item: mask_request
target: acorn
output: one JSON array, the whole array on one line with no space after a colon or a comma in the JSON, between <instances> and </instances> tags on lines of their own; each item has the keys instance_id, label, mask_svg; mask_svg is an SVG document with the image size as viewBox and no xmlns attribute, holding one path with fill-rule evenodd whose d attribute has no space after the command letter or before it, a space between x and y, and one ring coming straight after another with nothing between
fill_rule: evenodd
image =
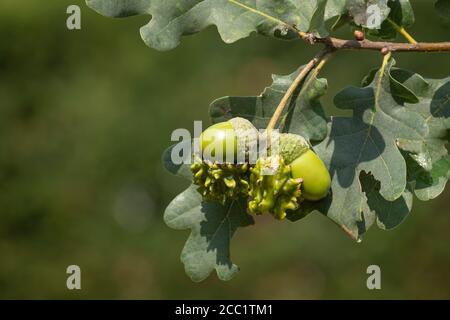
<instances>
[{"instance_id":1,"label":"acorn","mask_svg":"<svg viewBox=\"0 0 450 320\"><path fill-rule=\"evenodd\" d=\"M236 117L224 122L216 123L208 128L201 134L199 139L200 145L200 150L202 154L202 158L215 162L222 162L220 163L231 162L235 163L240 161L243 162L248 159L249 151L257 144L258 136L258 132L251 122L243 118Z\"/></svg>"},{"instance_id":2,"label":"acorn","mask_svg":"<svg viewBox=\"0 0 450 320\"><path fill-rule=\"evenodd\" d=\"M198 191L206 200L218 202L224 204L229 200L234 200L248 196L249 185L250 165L246 162L250 151L257 142L258 136L258 132L251 122L242 118L234 118L228 121L215 124L206 129L199 138L201 155L195 155L194 162L191 166L191 170L193 174L193 183L198 186Z\"/></svg>"},{"instance_id":3,"label":"acorn","mask_svg":"<svg viewBox=\"0 0 450 320\"><path fill-rule=\"evenodd\" d=\"M291 166L292 176L295 179L303 178L303 183L302 187L304 199L311 201L317 201L323 199L327 195L331 185L331 177L325 165L318 155L313 151L306 139L299 135L293 134L281 134L279 140L279 152L287 164Z\"/></svg>"},{"instance_id":4,"label":"acorn","mask_svg":"<svg viewBox=\"0 0 450 320\"><path fill-rule=\"evenodd\" d=\"M284 219L287 214L287 210L294 210L298 209L302 201L306 200L311 201L318 201L326 197L329 191L331 184L331 177L325 165L318 155L312 150L307 140L301 136L293 134L281 134L278 138L279 145L277 149L272 146L272 154L265 158L258 159L255 167L250 169L249 212L255 214L271 213L276 219ZM277 153L273 153L276 149Z\"/></svg>"}]
</instances>

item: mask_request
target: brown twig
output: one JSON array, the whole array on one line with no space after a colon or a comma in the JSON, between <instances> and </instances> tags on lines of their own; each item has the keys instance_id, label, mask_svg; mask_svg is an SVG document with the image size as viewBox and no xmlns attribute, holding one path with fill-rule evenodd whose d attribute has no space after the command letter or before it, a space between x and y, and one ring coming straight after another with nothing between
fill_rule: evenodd
<instances>
[{"instance_id":1,"label":"brown twig","mask_svg":"<svg viewBox=\"0 0 450 320\"><path fill-rule=\"evenodd\" d=\"M308 41L314 43L323 43L336 50L344 49L363 50L372 50L379 51L385 48L392 52L439 52L450 51L450 42L427 43L421 42L413 44L414 43L402 43L365 40L360 41L354 40L347 40L330 37L328 38L308 38Z\"/></svg>"},{"instance_id":2,"label":"brown twig","mask_svg":"<svg viewBox=\"0 0 450 320\"><path fill-rule=\"evenodd\" d=\"M417 43L403 28L392 22L399 33L406 37L410 43L402 43L364 40L362 41L341 39L332 37L322 38L315 37L312 33L303 32L296 27L285 22L268 14L239 2L238 0L227 0L230 2L247 10L283 26L288 29L298 34L299 37L311 44L324 43L331 48L338 50L343 49L366 50L380 50L387 47L390 52L437 52L450 51L450 42L425 43L421 42Z\"/></svg>"},{"instance_id":3,"label":"brown twig","mask_svg":"<svg viewBox=\"0 0 450 320\"><path fill-rule=\"evenodd\" d=\"M296 78L292 83L281 100L270 120L267 129L268 132L273 129L274 129L276 125L291 97L294 93L297 88L315 66L325 59L333 50L327 46L326 48L322 50L310 61L305 65Z\"/></svg>"}]
</instances>

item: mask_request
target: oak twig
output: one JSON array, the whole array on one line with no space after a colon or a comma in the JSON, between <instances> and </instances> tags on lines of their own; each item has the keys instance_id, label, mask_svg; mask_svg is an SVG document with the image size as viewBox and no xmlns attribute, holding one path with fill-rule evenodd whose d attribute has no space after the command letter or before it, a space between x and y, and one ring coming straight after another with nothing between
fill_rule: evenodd
<instances>
[{"instance_id":1,"label":"oak twig","mask_svg":"<svg viewBox=\"0 0 450 320\"><path fill-rule=\"evenodd\" d=\"M276 125L291 97L294 93L297 88L301 83L307 76L313 68L326 59L326 57L333 51L327 47L319 52L314 58L305 65L296 78L292 83L281 100L274 113L271 118L267 127L267 131L274 129Z\"/></svg>"},{"instance_id":2,"label":"oak twig","mask_svg":"<svg viewBox=\"0 0 450 320\"><path fill-rule=\"evenodd\" d=\"M437 52L450 51L450 42L426 43L422 42L416 43L403 43L391 42L364 40L360 41L354 40L347 40L330 37L328 38L316 38L312 39L312 42L319 43L323 43L332 48L336 50L342 49L365 50L372 50L379 51L385 48L392 52ZM311 38L307 40L311 42Z\"/></svg>"},{"instance_id":3,"label":"oak twig","mask_svg":"<svg viewBox=\"0 0 450 320\"><path fill-rule=\"evenodd\" d=\"M228 0L229 2L281 25L297 34L302 39L311 44L322 43L335 50L345 49L362 50L379 50L386 48L392 52L437 52L450 51L450 42L443 42L427 43L421 42L417 43L411 35L409 35L403 27L399 26L392 21L396 30L404 36L410 43L387 42L379 41L361 40L363 41L341 39L332 37L320 38L315 36L311 33L304 32L298 29L298 28L268 14L239 2L238 0Z\"/></svg>"}]
</instances>

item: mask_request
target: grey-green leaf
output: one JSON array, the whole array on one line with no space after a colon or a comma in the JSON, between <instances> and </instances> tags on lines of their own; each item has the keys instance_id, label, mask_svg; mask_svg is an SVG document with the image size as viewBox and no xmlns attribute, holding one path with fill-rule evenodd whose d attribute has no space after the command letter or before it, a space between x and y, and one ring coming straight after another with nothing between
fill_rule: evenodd
<instances>
[{"instance_id":1,"label":"grey-green leaf","mask_svg":"<svg viewBox=\"0 0 450 320\"><path fill-rule=\"evenodd\" d=\"M192 181L192 173L190 169L190 161L192 158L190 154L184 155L182 153L180 157L181 150L185 147L187 143L191 145L190 141L186 142L181 142L172 146L165 150L162 156L162 161L164 166L166 170L173 174L184 178ZM174 159L175 155L181 159L174 164Z\"/></svg>"},{"instance_id":2,"label":"grey-green leaf","mask_svg":"<svg viewBox=\"0 0 450 320\"><path fill-rule=\"evenodd\" d=\"M419 99L419 103L409 104L411 103L404 104L407 108L421 114L425 120L429 128L428 134L423 137L423 143L419 146L422 150L422 156L418 156L410 152L412 148L402 148L409 152L405 157L408 164L408 180L414 187L416 196L420 199L425 201L436 198L443 191L450 176L450 157L448 153L450 122L450 77L438 80L434 79L424 79L414 73L403 70L396 70L393 73L395 78L406 87L415 92ZM427 83L426 87L423 83Z\"/></svg>"},{"instance_id":3,"label":"grey-green leaf","mask_svg":"<svg viewBox=\"0 0 450 320\"><path fill-rule=\"evenodd\" d=\"M377 30L371 30L369 34L385 39L393 39L397 37L398 33L393 23L400 27L407 28L412 26L415 21L415 17L413 9L409 0L392 0L387 3L390 9L388 18L381 24L381 28Z\"/></svg>"},{"instance_id":4,"label":"grey-green leaf","mask_svg":"<svg viewBox=\"0 0 450 320\"><path fill-rule=\"evenodd\" d=\"M141 28L141 35L146 44L159 50L168 50L178 46L181 36L196 33L214 24L225 43L231 43L246 37L255 32L263 35L287 39L298 38L297 34L286 29L286 23L305 32L309 31L325 37L328 33L325 28L325 20L345 12L345 1L341 0L328 1L324 0L281 0L277 1L267 0L162 0L86 0L87 4L96 11L106 16L115 17L125 17L137 15L149 15L153 18L149 23Z\"/></svg>"},{"instance_id":5,"label":"grey-green leaf","mask_svg":"<svg viewBox=\"0 0 450 320\"><path fill-rule=\"evenodd\" d=\"M371 225L374 219L376 219L377 224L381 229L388 230L395 228L404 221L411 211L413 202L413 195L409 187L404 191L401 197L393 201L388 201L379 194L380 183L374 179L371 175L362 174L360 180L367 199L367 207L368 211L364 220L364 222L359 225L367 230Z\"/></svg>"},{"instance_id":6,"label":"grey-green leaf","mask_svg":"<svg viewBox=\"0 0 450 320\"><path fill-rule=\"evenodd\" d=\"M388 200L395 200L402 194L406 186L406 166L396 142L400 139L418 145L423 145L423 137L427 135L429 130L425 120L417 112L409 110L403 107L404 97L400 95L392 80L391 70L395 62L392 58L384 70L378 72L371 85L364 88L356 88L352 87L345 89L335 97L335 103L338 108L353 110L354 115L353 119L343 118L335 118L331 124L331 142L344 157L332 153L331 163L332 168L343 169L348 165L353 166L358 170L373 174L376 179L381 182L380 193ZM343 151L349 150L348 155ZM352 145L345 145L351 141Z\"/></svg>"},{"instance_id":7,"label":"grey-green leaf","mask_svg":"<svg viewBox=\"0 0 450 320\"><path fill-rule=\"evenodd\" d=\"M324 79L317 79L311 73L300 87L297 90L291 99L288 105L287 110L282 116L280 122L280 131L298 134L312 141L320 141L324 139L327 132L326 118L321 104L319 99L326 93L327 87L327 81ZM260 96L252 97L227 97L221 98L213 102L210 108L210 115L214 123L225 121L237 116L245 118L249 120L259 129L265 129L278 104L298 74L303 68L302 66L298 71L286 76L273 75L273 83L270 87L266 88Z\"/></svg>"},{"instance_id":8,"label":"grey-green leaf","mask_svg":"<svg viewBox=\"0 0 450 320\"><path fill-rule=\"evenodd\" d=\"M230 255L230 242L232 237L238 228L248 226L254 223L252 217L247 214L245 208L245 204L237 201L229 203L225 206L215 203L203 201L201 196L196 190L196 186L192 185L185 191L179 195L170 203L165 212L164 219L167 225L172 228L180 230L190 229L191 233L181 253L181 260L184 264L187 275L194 281L201 281L208 277L213 270L216 270L218 277L222 280L230 280L240 269L232 263Z\"/></svg>"},{"instance_id":9,"label":"grey-green leaf","mask_svg":"<svg viewBox=\"0 0 450 320\"><path fill-rule=\"evenodd\" d=\"M404 91L400 90L396 81L392 78L391 70L395 62L391 60L384 70L380 70L373 78L371 84L363 88L356 88L352 87L345 89L336 96L335 101L336 107L353 110L353 118L341 117L332 118L329 130L329 136L315 148L320 156L328 166L332 177L332 191L326 199L312 206L304 206L306 210L317 209L329 217L357 238L369 228L374 219L370 212L374 212L379 219L384 213L379 211L385 206L375 206L373 201L368 200L365 191L367 187L359 177L365 173L370 174L380 183L376 190L381 196L376 200L383 199L389 202L394 202L403 196L407 186L406 163L397 144L399 139L409 144L424 145L423 137L427 136L429 132L426 120L418 113L404 107ZM421 154L423 148L418 148L417 157ZM391 214L406 215L403 211L399 213L392 212ZM402 206L389 206L395 210ZM386 226L394 223L385 223Z\"/></svg>"},{"instance_id":10,"label":"grey-green leaf","mask_svg":"<svg viewBox=\"0 0 450 320\"><path fill-rule=\"evenodd\" d=\"M388 16L391 10L389 6L387 0L348 0L347 6L349 13L353 18L353 22L357 25L369 29L380 29L382 23Z\"/></svg>"},{"instance_id":11,"label":"grey-green leaf","mask_svg":"<svg viewBox=\"0 0 450 320\"><path fill-rule=\"evenodd\" d=\"M446 155L433 163L432 171L427 171L422 167L412 158L406 158L408 167L408 178L412 188L414 188L415 195L422 201L427 201L438 197L444 190L447 183L450 178L450 157Z\"/></svg>"}]
</instances>

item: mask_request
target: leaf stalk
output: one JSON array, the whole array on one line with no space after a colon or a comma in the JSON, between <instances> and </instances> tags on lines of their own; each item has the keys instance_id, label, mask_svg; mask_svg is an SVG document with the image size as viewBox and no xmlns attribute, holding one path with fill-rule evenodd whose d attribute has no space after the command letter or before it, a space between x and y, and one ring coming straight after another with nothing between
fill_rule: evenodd
<instances>
[{"instance_id":1,"label":"leaf stalk","mask_svg":"<svg viewBox=\"0 0 450 320\"><path fill-rule=\"evenodd\" d=\"M305 65L296 78L292 83L284 95L271 118L267 126L267 132L274 129L279 120L291 97L299 86L308 75L314 68L318 69L317 72L322 68L328 59L332 51L331 49L327 47L319 52L314 58Z\"/></svg>"},{"instance_id":2,"label":"leaf stalk","mask_svg":"<svg viewBox=\"0 0 450 320\"><path fill-rule=\"evenodd\" d=\"M417 41L407 32L405 28L400 26L394 21L390 18L387 18L387 20L395 29L395 30L403 36L404 36L407 41L411 44L417 44Z\"/></svg>"}]
</instances>

